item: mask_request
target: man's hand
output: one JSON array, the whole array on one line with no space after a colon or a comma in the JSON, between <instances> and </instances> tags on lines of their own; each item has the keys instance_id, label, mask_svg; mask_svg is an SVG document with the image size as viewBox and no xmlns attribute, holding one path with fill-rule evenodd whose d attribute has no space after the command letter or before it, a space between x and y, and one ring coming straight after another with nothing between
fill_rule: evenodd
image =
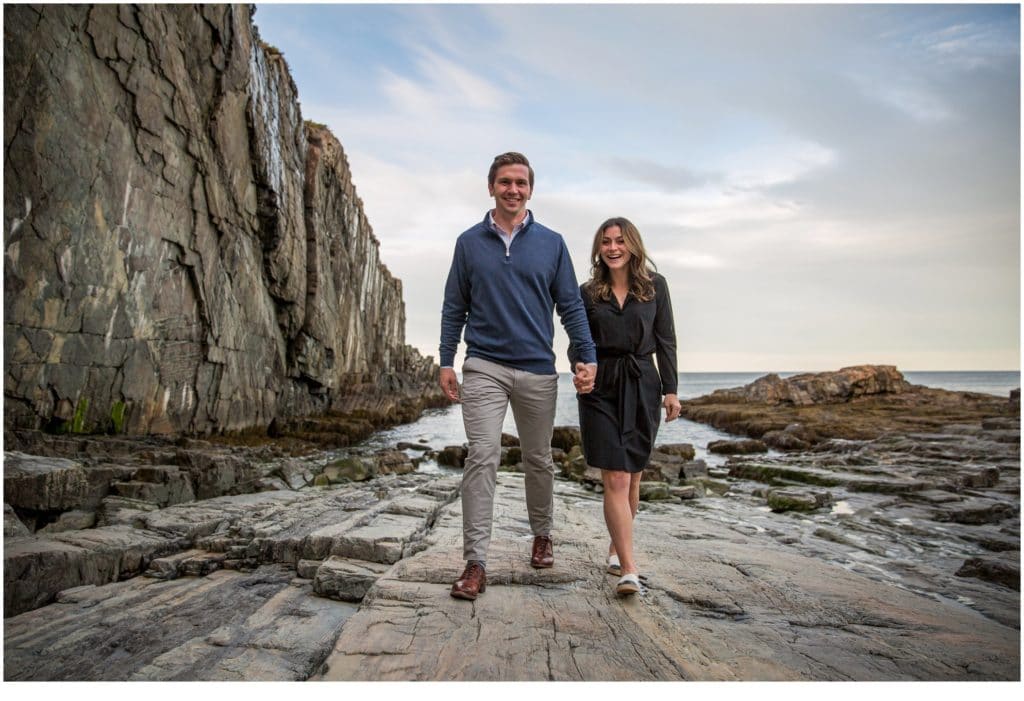
<instances>
[{"instance_id":1,"label":"man's hand","mask_svg":"<svg viewBox=\"0 0 1024 701\"><path fill-rule=\"evenodd\" d=\"M457 377L453 368L441 368L439 378L439 383L445 395L451 402L459 402L459 390Z\"/></svg>"},{"instance_id":2,"label":"man's hand","mask_svg":"<svg viewBox=\"0 0 1024 701\"><path fill-rule=\"evenodd\" d=\"M676 394L666 394L663 401L663 405L666 411L666 416L665 421L670 422L679 417L681 410L681 405Z\"/></svg>"},{"instance_id":3,"label":"man's hand","mask_svg":"<svg viewBox=\"0 0 1024 701\"><path fill-rule=\"evenodd\" d=\"M597 363L585 364L581 362L577 362L575 368L575 373L573 379L573 383L578 393L583 394L589 393L594 389L597 371Z\"/></svg>"}]
</instances>

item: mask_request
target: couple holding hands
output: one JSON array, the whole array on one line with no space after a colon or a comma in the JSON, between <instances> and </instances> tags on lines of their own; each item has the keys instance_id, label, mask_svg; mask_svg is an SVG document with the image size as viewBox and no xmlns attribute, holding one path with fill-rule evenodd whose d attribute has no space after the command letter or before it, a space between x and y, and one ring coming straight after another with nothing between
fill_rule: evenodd
<instances>
[{"instance_id":1,"label":"couple holding hands","mask_svg":"<svg viewBox=\"0 0 1024 701\"><path fill-rule=\"evenodd\" d=\"M445 288L440 343L440 384L449 400L460 401L469 448L462 481L464 570L451 589L452 597L473 600L486 589L486 558L492 529L493 501L501 444L501 429L510 404L521 442L527 507L533 538L531 565L540 569L554 566L552 537L554 468L550 450L558 383L553 351L553 314L556 310L570 340L569 355L578 402L583 453L588 465L601 469L604 488L604 514L610 537L607 570L619 577L615 589L621 597L640 591L639 569L633 556L632 523L638 508L640 480L655 439L663 405L667 422L678 417L676 341L667 281L651 269L638 229L623 217L608 219L597 229L591 252L592 277L579 287L563 237L537 222L526 206L533 192L534 172L525 156L511 151L495 157L488 175L488 190L495 204L482 221L459 236ZM464 329L467 348L461 389L452 365Z\"/></svg>"}]
</instances>

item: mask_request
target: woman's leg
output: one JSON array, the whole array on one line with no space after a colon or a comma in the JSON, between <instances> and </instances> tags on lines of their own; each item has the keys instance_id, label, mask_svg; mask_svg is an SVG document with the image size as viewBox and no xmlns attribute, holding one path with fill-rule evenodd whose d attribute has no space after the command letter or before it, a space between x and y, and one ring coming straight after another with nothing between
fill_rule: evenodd
<instances>
[{"instance_id":1,"label":"woman's leg","mask_svg":"<svg viewBox=\"0 0 1024 701\"><path fill-rule=\"evenodd\" d=\"M632 554L632 514L630 510L629 497L631 481L631 475L625 471L601 470L604 487L604 515L613 546L619 557L622 573L638 573Z\"/></svg>"},{"instance_id":2,"label":"woman's leg","mask_svg":"<svg viewBox=\"0 0 1024 701\"><path fill-rule=\"evenodd\" d=\"M638 511L640 482L642 477L642 472L630 473L630 479L628 501L631 515L634 520ZM608 556L617 554L616 548L613 541L609 546Z\"/></svg>"}]
</instances>

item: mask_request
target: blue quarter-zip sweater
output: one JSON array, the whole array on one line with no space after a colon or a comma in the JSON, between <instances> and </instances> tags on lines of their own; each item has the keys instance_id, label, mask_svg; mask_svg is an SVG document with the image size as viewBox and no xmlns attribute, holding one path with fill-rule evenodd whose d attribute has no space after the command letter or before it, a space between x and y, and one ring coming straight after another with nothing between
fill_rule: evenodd
<instances>
[{"instance_id":1,"label":"blue quarter-zip sweater","mask_svg":"<svg viewBox=\"0 0 1024 701\"><path fill-rule=\"evenodd\" d=\"M461 234L457 240L451 268L446 282L441 325L440 366L452 366L464 326L467 355L536 374L554 374L553 311L557 312L576 352L583 362L596 363L596 353L568 250L561 235L536 222L531 213L529 224L515 236L507 251L504 239L488 227L487 218Z\"/></svg>"}]
</instances>

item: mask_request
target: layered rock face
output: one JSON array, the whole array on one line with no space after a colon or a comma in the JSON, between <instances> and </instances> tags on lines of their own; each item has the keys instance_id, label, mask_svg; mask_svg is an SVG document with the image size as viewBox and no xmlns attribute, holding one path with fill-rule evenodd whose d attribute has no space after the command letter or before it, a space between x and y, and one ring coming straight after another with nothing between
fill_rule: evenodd
<instances>
[{"instance_id":1,"label":"layered rock face","mask_svg":"<svg viewBox=\"0 0 1024 701\"><path fill-rule=\"evenodd\" d=\"M260 43L248 6L57 5L5 7L4 74L5 428L43 428L81 432L108 430L133 434L215 433L267 426L276 419L360 408L378 412L425 401L434 384L434 363L405 344L402 289L379 259L378 246L357 196L342 147L326 128L303 123L295 86L281 55Z\"/></svg>"}]
</instances>

